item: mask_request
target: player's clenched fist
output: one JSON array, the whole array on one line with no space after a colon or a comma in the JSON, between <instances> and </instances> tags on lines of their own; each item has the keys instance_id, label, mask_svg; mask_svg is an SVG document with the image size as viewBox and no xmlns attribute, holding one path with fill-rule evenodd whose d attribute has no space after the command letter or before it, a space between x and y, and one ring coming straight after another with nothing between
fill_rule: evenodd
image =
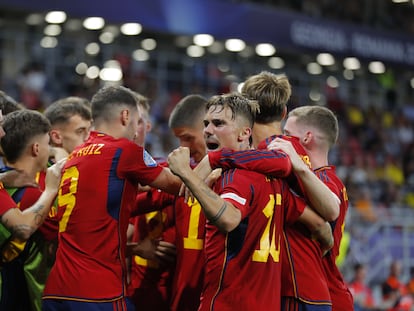
<instances>
[{"instance_id":1,"label":"player's clenched fist","mask_svg":"<svg viewBox=\"0 0 414 311\"><path fill-rule=\"evenodd\" d=\"M190 155L189 148L185 147L178 147L178 148L174 150L169 154L168 158L168 162L170 170L175 174L180 177L184 176L186 172L191 171L190 164Z\"/></svg>"}]
</instances>

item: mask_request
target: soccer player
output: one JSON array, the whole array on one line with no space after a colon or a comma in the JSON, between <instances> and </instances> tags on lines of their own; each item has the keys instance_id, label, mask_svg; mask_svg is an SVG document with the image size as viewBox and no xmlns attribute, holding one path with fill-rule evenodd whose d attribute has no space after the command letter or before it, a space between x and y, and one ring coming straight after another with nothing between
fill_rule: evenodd
<instances>
[{"instance_id":1,"label":"soccer player","mask_svg":"<svg viewBox=\"0 0 414 311\"><path fill-rule=\"evenodd\" d=\"M299 247L290 249L285 245L286 251L282 253L282 270L290 280L282 289L282 296L288 296L293 295L300 298L300 302L308 307L316 307L322 310L331 310L331 301L323 267L321 250L319 246L312 238L306 225L298 221L290 226L285 226L285 242L294 239ZM248 78L242 88L242 93L247 97L258 101L261 110L256 116L255 124L253 130L253 144L262 150L276 137L282 135L281 124L287 113L287 102L291 94L290 84L286 76L278 76L266 71ZM304 195L312 207L327 221L334 221L339 215L339 200L323 182L308 168L312 165L309 157L297 138L289 136L282 136L283 140L288 140L293 144L303 161L293 166L294 172L287 179L290 186L299 194ZM221 151L209 153L208 158L212 168L220 167L225 168L239 167L258 171L264 173L280 174L280 155L275 155L266 151L244 151L234 152L230 150L221 150ZM292 260L286 255L297 250L304 253L299 264L291 265ZM282 305L283 310L295 310L296 306ZM318 287L317 292L311 290ZM294 271L291 276L290 271Z\"/></svg>"},{"instance_id":2,"label":"soccer player","mask_svg":"<svg viewBox=\"0 0 414 311\"><path fill-rule=\"evenodd\" d=\"M162 261L156 254L148 254L156 259L150 259L144 258L138 255L133 255L130 264L130 280L128 286L128 295L136 308L143 311L150 310L168 311L170 301L174 262ZM161 247L165 247L165 240L173 241L175 231L171 227L174 216L172 205L175 196L151 187L150 191L145 191L138 194L136 203L138 208L133 211L128 231L132 243L142 243L143 239L148 239L150 243L159 244L164 243ZM136 93L137 99L142 112L138 122L137 134L134 140L137 144L144 147L147 135L151 128L151 123L149 113L150 107L148 99L140 94ZM175 251L175 246L169 243L171 252ZM144 214L141 211L144 209L152 210ZM166 164L165 161L156 160L162 165ZM163 237L164 242L157 242ZM172 261L176 257L172 254ZM136 217L135 214L140 213Z\"/></svg>"},{"instance_id":3,"label":"soccer player","mask_svg":"<svg viewBox=\"0 0 414 311\"><path fill-rule=\"evenodd\" d=\"M337 141L339 128L337 119L333 112L327 108L319 106L304 106L293 109L289 113L284 128L284 134L298 137L301 144L305 149L313 166L314 171L317 177L324 182L340 201L340 212L338 217L335 221L331 221L331 225L334 238L334 246L322 260L324 270L332 302L332 311L342 311L353 310L353 301L351 293L345 283L342 275L335 263L336 259L339 254L339 247L345 225L345 220L348 207L348 199L346 189L342 182L337 176L335 172L335 167L328 164L328 154L330 149ZM289 244L289 249L297 248L297 252L292 251L290 260L295 267L298 267L303 260L300 243L297 246L293 238ZM287 141L278 140L268 146L281 149L288 153L292 159L295 154L294 149L287 145ZM297 273L298 293L308 291L302 284L306 285L306 279L299 280L302 274ZM319 297L316 292L313 296L309 294L310 299ZM289 297L295 297L295 293L292 290ZM305 271L309 267L303 267L301 271ZM304 297L297 294L299 299ZM296 155L298 164L300 160ZM313 284L308 284L311 288ZM290 301L291 306L294 303Z\"/></svg>"},{"instance_id":4,"label":"soccer player","mask_svg":"<svg viewBox=\"0 0 414 311\"><path fill-rule=\"evenodd\" d=\"M41 296L46 278L47 264L49 260L45 251L48 247L48 241L53 239L54 232L50 233L51 228L57 230L53 220L49 215L44 224L28 239L23 239L18 236L12 236L5 227L0 226L1 244L1 282L2 286L0 302L0 310L40 310L41 302ZM50 123L41 113L26 109L9 113L5 118L3 124L4 130L8 133L1 139L1 147L8 166L1 167L1 171L11 171L16 170L25 174L31 179L39 182L36 186L12 187L6 187L7 191L13 199L18 208L23 211L35 203L41 195L45 185L45 175L40 173L46 169L49 153L49 137ZM49 219L49 225L45 225Z\"/></svg>"},{"instance_id":5,"label":"soccer player","mask_svg":"<svg viewBox=\"0 0 414 311\"><path fill-rule=\"evenodd\" d=\"M64 163L64 160L47 170L47 176L45 182L45 189L37 201L29 208L23 211L17 208L16 204L5 189L4 183L11 187L16 186L20 186L28 184L35 185L35 181L29 178L26 174L19 172L19 174L0 174L0 221L8 230L15 237L22 240L27 240L38 228L42 224L48 213L55 197L58 189L61 173L61 169ZM0 91L0 139L6 134L1 124L3 120L3 108L5 114L18 110L23 110L22 106L4 92Z\"/></svg>"},{"instance_id":6,"label":"soccer player","mask_svg":"<svg viewBox=\"0 0 414 311\"><path fill-rule=\"evenodd\" d=\"M205 218L197 201L186 200L182 197L173 197L163 192L156 190L146 197L147 201L146 205L163 206L173 200L173 215L174 243L176 247L175 271L173 281L171 285L171 301L168 306L170 310L190 311L198 309L203 282L204 268L204 255L203 251L205 228ZM188 147L190 151L190 156L191 166L193 166L201 160L206 154L206 146L203 134L203 121L206 109L207 100L203 97L197 94L191 94L181 99L174 108L169 119L169 126L179 141L180 146ZM147 295L144 305L151 304L150 299ZM169 206L163 210L167 210L167 218L169 214ZM143 202L139 202L137 207L141 208ZM163 236L164 242L166 238L164 233ZM130 282L134 282L133 276ZM142 302L138 305L142 308Z\"/></svg>"},{"instance_id":7,"label":"soccer player","mask_svg":"<svg viewBox=\"0 0 414 311\"><path fill-rule=\"evenodd\" d=\"M174 203L176 237L175 242L177 250L175 273L172 286L171 310L188 311L197 310L200 302L200 297L203 284L204 268L204 246L205 226L206 220L198 200L186 200L181 196L176 198L175 205ZM204 126L203 122L206 110L207 99L199 95L193 94L185 97L178 103L172 112L169 119L169 126L175 135L179 140L180 146L189 148L190 156L190 166L193 167L202 160L206 154L207 150L203 132Z\"/></svg>"},{"instance_id":8,"label":"soccer player","mask_svg":"<svg viewBox=\"0 0 414 311\"><path fill-rule=\"evenodd\" d=\"M55 160L59 160L61 157L65 157L73 151L78 146L85 142L89 135L92 119L90 107L90 103L86 99L72 96L60 99L53 103L44 111L44 115L47 117L51 124L50 138L51 144L58 153L55 156Z\"/></svg>"},{"instance_id":9,"label":"soccer player","mask_svg":"<svg viewBox=\"0 0 414 311\"><path fill-rule=\"evenodd\" d=\"M280 310L280 292L281 282L280 273L281 229L285 220L290 221L296 220L304 212L305 203L289 191L287 186L282 180L274 180L252 171L242 170L228 170L218 179L212 191L189 167L189 153L187 148L180 147L169 155L168 160L171 170L180 177L200 203L207 219L205 245L206 264L204 285L199 310ZM212 97L208 102L206 115L204 120L206 145L217 148L225 147L236 150L249 149L254 116L258 108L254 103L235 93ZM325 222L320 217L316 233L327 232ZM290 165L285 170L290 171Z\"/></svg>"},{"instance_id":10,"label":"soccer player","mask_svg":"<svg viewBox=\"0 0 414 311\"><path fill-rule=\"evenodd\" d=\"M108 86L100 89L91 100L95 130L91 132L87 141L73 151L65 165L58 197L59 243L55 263L49 275L43 295L43 310L97 310L126 310L126 235L131 209L134 203L138 184L149 185L173 193L178 193L181 181L167 169L159 166L145 150L132 141L136 135L140 112L136 97L132 91L122 86Z\"/></svg>"}]
</instances>

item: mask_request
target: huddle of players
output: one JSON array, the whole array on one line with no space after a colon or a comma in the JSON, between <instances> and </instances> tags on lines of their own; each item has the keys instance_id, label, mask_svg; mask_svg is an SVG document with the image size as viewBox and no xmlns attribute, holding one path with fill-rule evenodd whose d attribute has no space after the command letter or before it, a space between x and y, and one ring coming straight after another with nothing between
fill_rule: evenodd
<instances>
[{"instance_id":1,"label":"huddle of players","mask_svg":"<svg viewBox=\"0 0 414 311\"><path fill-rule=\"evenodd\" d=\"M57 212L50 214L50 233L59 218L58 233L59 244L55 261L43 292L43 310L91 310L98 306L103 310L117 310L134 309L131 300L138 310L353 310L352 298L335 263L347 208L346 190L327 161L328 149L335 143L338 135L338 123L332 112L320 106L304 106L289 112L284 131L290 136L283 136L281 124L287 113L287 104L291 90L287 78L264 72L247 79L240 94L233 93L215 96L207 100L198 95L189 95L179 102L170 116L169 125L182 146L168 156L168 165L157 163L143 148L145 133L150 131L146 99L123 87L104 87L91 100L92 112L91 118L78 114L78 118L89 122L76 133L81 141L64 149L70 154L64 167L57 202ZM10 118L29 123L21 114L33 114L26 111L9 114L5 119L6 138L13 126L7 127ZM177 196L182 181L188 187L195 199ZM214 176L207 186L205 179L211 170L219 167L224 171ZM83 133L88 131L93 118L95 127L87 140ZM139 184L153 186L135 195ZM56 143L52 130L45 125L45 133L50 132L52 143ZM2 137L1 144L7 161L7 156ZM168 261L175 249L174 262ZM127 242L128 227L133 229ZM4 244L12 244L12 237ZM133 255L130 263L126 258Z\"/></svg>"}]
</instances>

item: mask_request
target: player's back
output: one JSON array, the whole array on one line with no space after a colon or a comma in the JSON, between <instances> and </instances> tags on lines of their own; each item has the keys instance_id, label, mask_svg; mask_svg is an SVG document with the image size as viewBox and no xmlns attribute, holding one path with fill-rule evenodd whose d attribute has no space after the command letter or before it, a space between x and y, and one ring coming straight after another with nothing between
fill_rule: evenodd
<instances>
[{"instance_id":1,"label":"player's back","mask_svg":"<svg viewBox=\"0 0 414 311\"><path fill-rule=\"evenodd\" d=\"M281 281L280 270L281 232L284 216L283 206L288 205L291 198L288 194L287 185L278 180L272 180L261 174L251 171L237 169L224 172L216 185L215 191L241 211L242 217L241 223L232 231L226 234L222 233L212 224L207 221L206 232L206 269L204 286L200 310L280 310L280 291Z\"/></svg>"},{"instance_id":2,"label":"player's back","mask_svg":"<svg viewBox=\"0 0 414 311\"><path fill-rule=\"evenodd\" d=\"M102 300L115 299L125 295L125 279L126 274L125 261L126 232L131 209L134 203L138 180L143 184L150 183L160 171L149 171L143 160L145 155L143 149L126 139L116 139L110 136L96 132L92 132L87 142L74 150L69 157L64 168L58 197L59 243L55 264L51 272L45 291L45 297L62 297L76 300L81 299Z\"/></svg>"},{"instance_id":3,"label":"player's back","mask_svg":"<svg viewBox=\"0 0 414 311\"><path fill-rule=\"evenodd\" d=\"M177 197L174 206L175 218L177 256L176 263L176 271L173 282L172 295L171 310L189 311L198 309L203 282L205 261L204 252L204 246L205 226L206 220L201 207L197 200L193 200L189 199L185 201L184 197Z\"/></svg>"},{"instance_id":4,"label":"player's back","mask_svg":"<svg viewBox=\"0 0 414 311\"><path fill-rule=\"evenodd\" d=\"M345 220L348 207L348 198L346 188L335 172L335 166L326 166L315 170L315 173L319 179L323 181L340 200L340 210L338 218L335 221L331 222L332 231L334 238L334 245L327 255L323 259L323 265L332 301L332 311L344 311L353 310L353 300L352 295L347 286L339 269L336 264L336 259L339 254L340 245L345 225Z\"/></svg>"}]
</instances>

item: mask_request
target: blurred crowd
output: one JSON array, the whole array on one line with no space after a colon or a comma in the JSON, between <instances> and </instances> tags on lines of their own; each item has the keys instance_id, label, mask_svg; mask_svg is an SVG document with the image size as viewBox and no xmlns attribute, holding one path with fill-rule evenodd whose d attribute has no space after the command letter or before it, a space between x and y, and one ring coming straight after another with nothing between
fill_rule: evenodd
<instances>
[{"instance_id":1,"label":"blurred crowd","mask_svg":"<svg viewBox=\"0 0 414 311\"><path fill-rule=\"evenodd\" d=\"M330 162L336 165L339 176L345 181L351 203L366 221L376 221L378 214L390 207L414 207L414 102L405 100L403 105L397 103L398 93L391 88L385 93L385 104L381 105L374 102L363 105L358 102L347 102L327 87L325 97L327 98L326 105L337 114L341 126L338 144L330 154ZM123 68L124 74L123 84L149 98L151 102L151 116L154 128L148 140L148 148L156 157L163 157L177 145L176 139L169 131L167 121L170 113L178 101L185 96L186 91L179 87L161 88L146 70L132 74L129 62L125 60ZM44 110L53 99L48 85L47 76L41 65L35 63L27 65L10 89L5 90L29 109ZM78 96L88 98L96 91L100 84L98 79L88 84L72 81L73 85L60 86L66 93L60 96ZM201 88L195 80L191 90L186 93L202 93L207 97L216 93L221 94L229 91L235 86L223 77L218 77L219 82L215 87ZM296 101L293 95L289 109L306 103ZM293 93L295 93L295 81L292 79Z\"/></svg>"}]
</instances>

